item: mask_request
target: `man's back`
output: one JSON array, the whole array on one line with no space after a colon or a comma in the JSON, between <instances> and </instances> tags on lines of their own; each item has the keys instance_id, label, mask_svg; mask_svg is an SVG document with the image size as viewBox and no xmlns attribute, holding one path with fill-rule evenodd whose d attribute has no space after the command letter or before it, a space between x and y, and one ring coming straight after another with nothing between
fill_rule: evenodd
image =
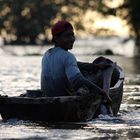
<instances>
[{"instance_id":1,"label":"man's back","mask_svg":"<svg viewBox=\"0 0 140 140\"><path fill-rule=\"evenodd\" d=\"M69 52L59 47L55 47L47 51L43 57L42 62L41 82L41 88L45 95L50 96L64 96L68 95L67 91L71 91L72 88L71 87L68 79L70 79L80 72L77 66L77 63L75 57Z\"/></svg>"}]
</instances>

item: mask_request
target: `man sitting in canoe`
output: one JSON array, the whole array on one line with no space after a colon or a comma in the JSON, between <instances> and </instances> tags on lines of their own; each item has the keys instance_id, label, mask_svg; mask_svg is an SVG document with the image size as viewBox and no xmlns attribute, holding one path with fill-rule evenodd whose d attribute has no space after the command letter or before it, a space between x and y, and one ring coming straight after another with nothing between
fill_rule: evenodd
<instances>
[{"instance_id":1,"label":"man sitting in canoe","mask_svg":"<svg viewBox=\"0 0 140 140\"><path fill-rule=\"evenodd\" d=\"M112 61L109 60L103 57L101 57L96 60L92 63L87 63L77 62L77 61L74 55L67 50L72 50L75 39L74 33L72 25L68 21L62 20L61 20L52 26L52 40L54 44L54 47L47 50L43 57L42 61L41 82L41 89L43 93L44 96L52 97L57 96L62 96L77 95L77 91L81 88L87 88L91 94L101 94L104 99L110 104L111 100L109 96L104 90L99 87L99 84L101 87L102 83L102 82L92 82L82 74L83 71L90 71L96 75L98 71L103 70L107 68L112 66ZM99 83L97 84L94 83Z\"/></svg>"}]
</instances>

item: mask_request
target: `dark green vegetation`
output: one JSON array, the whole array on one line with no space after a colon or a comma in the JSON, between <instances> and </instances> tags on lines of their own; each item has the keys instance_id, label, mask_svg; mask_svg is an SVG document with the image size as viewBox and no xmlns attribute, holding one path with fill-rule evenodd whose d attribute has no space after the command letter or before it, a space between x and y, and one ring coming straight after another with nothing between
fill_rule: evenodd
<instances>
[{"instance_id":1,"label":"dark green vegetation","mask_svg":"<svg viewBox=\"0 0 140 140\"><path fill-rule=\"evenodd\" d=\"M105 16L110 15L118 16L126 20L130 28L130 37L135 37L136 39L136 45L140 45L139 39L140 35L140 1L138 0L122 0L123 2L116 7L114 8L108 6L106 0L85 0L87 1L79 0L25 0L27 1L21 0L0 0L0 34L8 35L8 37L5 37L6 42L12 44L42 44L49 43L49 38L50 40L49 34L50 34L48 30L50 29L51 24L55 22L56 20L61 18L69 20L73 22L77 31L80 30L85 30L83 24L81 16L85 14L87 10L97 11L98 12ZM100 30L96 32L98 34L102 30ZM108 2L112 1L113 0L108 0ZM94 22L94 20L90 22Z\"/></svg>"}]
</instances>

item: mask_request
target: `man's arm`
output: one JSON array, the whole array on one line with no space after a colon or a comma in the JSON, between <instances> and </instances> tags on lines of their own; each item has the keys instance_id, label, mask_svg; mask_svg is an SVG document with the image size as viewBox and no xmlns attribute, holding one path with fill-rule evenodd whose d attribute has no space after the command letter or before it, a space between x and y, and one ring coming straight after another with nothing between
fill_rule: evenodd
<instances>
[{"instance_id":1,"label":"man's arm","mask_svg":"<svg viewBox=\"0 0 140 140\"><path fill-rule=\"evenodd\" d=\"M84 77L80 71L77 65L77 63L75 57L73 55L69 54L67 58L66 60L65 58L65 69L66 75L73 89L76 91L80 88L83 87L87 87L91 93L99 93L101 95L109 102L111 101L110 99L104 91L99 87ZM81 66L82 67L84 66L86 69L86 67L85 64L86 65L90 67L90 63L79 63Z\"/></svg>"},{"instance_id":2,"label":"man's arm","mask_svg":"<svg viewBox=\"0 0 140 140\"><path fill-rule=\"evenodd\" d=\"M69 80L74 90L76 91L80 88L83 87L87 87L90 92L91 93L95 94L99 94L110 103L111 101L110 97L107 95L105 91L104 91L99 87L87 79L80 73L79 73L73 77L72 76Z\"/></svg>"}]
</instances>

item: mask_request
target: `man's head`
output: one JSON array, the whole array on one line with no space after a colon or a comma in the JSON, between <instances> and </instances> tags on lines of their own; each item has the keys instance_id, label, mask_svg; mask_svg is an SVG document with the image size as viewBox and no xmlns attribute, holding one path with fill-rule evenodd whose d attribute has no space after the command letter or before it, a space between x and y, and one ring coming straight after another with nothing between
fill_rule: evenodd
<instances>
[{"instance_id":1,"label":"man's head","mask_svg":"<svg viewBox=\"0 0 140 140\"><path fill-rule=\"evenodd\" d=\"M75 41L75 39L72 25L68 21L62 20L60 21L59 21L53 25L51 30L52 32L52 40L55 44L55 45L63 48L67 50L70 49L72 49L74 41Z\"/></svg>"}]
</instances>

